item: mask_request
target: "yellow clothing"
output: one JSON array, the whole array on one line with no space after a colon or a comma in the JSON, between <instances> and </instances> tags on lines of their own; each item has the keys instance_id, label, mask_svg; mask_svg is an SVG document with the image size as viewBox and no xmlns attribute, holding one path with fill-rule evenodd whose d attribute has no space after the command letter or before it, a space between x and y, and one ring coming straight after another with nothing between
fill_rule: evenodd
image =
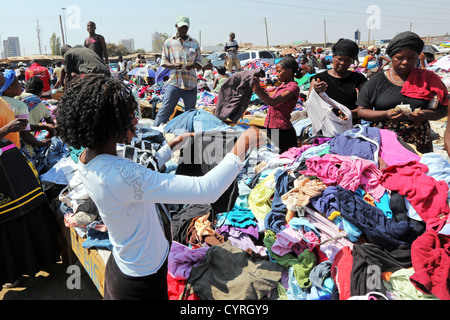
<instances>
[{"instance_id":1,"label":"yellow clothing","mask_svg":"<svg viewBox=\"0 0 450 320\"><path fill-rule=\"evenodd\" d=\"M3 98L0 98L0 127L2 127L9 123L11 121L15 119L15 117L14 113L10 108ZM4 137L2 138L9 140L15 144L19 149L20 147L20 137L19 132L12 132L14 133L10 133Z\"/></svg>"}]
</instances>

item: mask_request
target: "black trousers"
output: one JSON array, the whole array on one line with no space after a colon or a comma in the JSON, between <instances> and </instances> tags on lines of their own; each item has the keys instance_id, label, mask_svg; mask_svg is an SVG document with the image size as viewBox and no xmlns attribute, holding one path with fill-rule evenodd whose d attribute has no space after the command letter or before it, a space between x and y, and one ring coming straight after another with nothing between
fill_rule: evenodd
<instances>
[{"instance_id":1,"label":"black trousers","mask_svg":"<svg viewBox=\"0 0 450 320\"><path fill-rule=\"evenodd\" d=\"M293 127L290 129L273 129L267 128L267 135L276 146L280 149L279 153L281 154L286 151L293 147L297 147L298 146L297 141L297 137L295 129Z\"/></svg>"},{"instance_id":2,"label":"black trousers","mask_svg":"<svg viewBox=\"0 0 450 320\"><path fill-rule=\"evenodd\" d=\"M105 270L105 277L104 300L168 300L167 271L167 259L157 273L148 276L140 277L134 277L128 276L121 272L112 254L111 254L107 262Z\"/></svg>"}]
</instances>

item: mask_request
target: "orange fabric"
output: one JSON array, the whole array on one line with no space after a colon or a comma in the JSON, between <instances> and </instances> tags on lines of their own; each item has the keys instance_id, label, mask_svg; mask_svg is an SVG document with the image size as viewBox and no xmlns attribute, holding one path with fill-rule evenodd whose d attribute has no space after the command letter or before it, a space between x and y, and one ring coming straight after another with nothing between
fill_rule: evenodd
<instances>
[{"instance_id":1,"label":"orange fabric","mask_svg":"<svg viewBox=\"0 0 450 320\"><path fill-rule=\"evenodd\" d=\"M14 113L10 108L8 104L1 98L0 99L0 127L2 127L9 123L11 121L15 119L15 117ZM9 140L15 144L19 149L20 147L20 136L18 132L12 132L14 133L10 133L4 137L2 138Z\"/></svg>"}]
</instances>

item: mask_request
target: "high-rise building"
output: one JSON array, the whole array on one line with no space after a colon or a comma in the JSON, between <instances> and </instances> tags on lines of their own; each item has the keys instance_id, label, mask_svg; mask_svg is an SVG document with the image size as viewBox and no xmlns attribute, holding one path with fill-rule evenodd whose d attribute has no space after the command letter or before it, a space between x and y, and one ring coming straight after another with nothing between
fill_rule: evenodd
<instances>
[{"instance_id":1,"label":"high-rise building","mask_svg":"<svg viewBox=\"0 0 450 320\"><path fill-rule=\"evenodd\" d=\"M135 48L134 39L123 39L119 41L119 45L122 45L126 47L128 51L132 52L133 50L134 52Z\"/></svg>"},{"instance_id":2,"label":"high-rise building","mask_svg":"<svg viewBox=\"0 0 450 320\"><path fill-rule=\"evenodd\" d=\"M20 42L18 37L8 37L7 39L3 41L4 55L4 57L11 57L20 56L21 54L20 46Z\"/></svg>"}]
</instances>

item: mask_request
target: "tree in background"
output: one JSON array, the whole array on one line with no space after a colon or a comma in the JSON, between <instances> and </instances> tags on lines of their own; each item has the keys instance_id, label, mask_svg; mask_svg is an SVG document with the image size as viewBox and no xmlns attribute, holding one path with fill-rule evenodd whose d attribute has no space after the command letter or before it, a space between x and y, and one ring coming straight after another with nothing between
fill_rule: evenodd
<instances>
[{"instance_id":1,"label":"tree in background","mask_svg":"<svg viewBox=\"0 0 450 320\"><path fill-rule=\"evenodd\" d=\"M129 52L127 48L123 45L118 45L111 43L107 43L107 48L108 56L110 57L125 56L129 54Z\"/></svg>"},{"instance_id":2,"label":"tree in background","mask_svg":"<svg viewBox=\"0 0 450 320\"><path fill-rule=\"evenodd\" d=\"M162 33L156 32L152 34L152 51L157 53L161 53L162 51L163 45L165 41L169 38L169 35L166 33Z\"/></svg>"},{"instance_id":3,"label":"tree in background","mask_svg":"<svg viewBox=\"0 0 450 320\"><path fill-rule=\"evenodd\" d=\"M51 54L54 55L60 55L61 43L60 37L57 36L56 33L53 33L50 39L50 44Z\"/></svg>"}]
</instances>

